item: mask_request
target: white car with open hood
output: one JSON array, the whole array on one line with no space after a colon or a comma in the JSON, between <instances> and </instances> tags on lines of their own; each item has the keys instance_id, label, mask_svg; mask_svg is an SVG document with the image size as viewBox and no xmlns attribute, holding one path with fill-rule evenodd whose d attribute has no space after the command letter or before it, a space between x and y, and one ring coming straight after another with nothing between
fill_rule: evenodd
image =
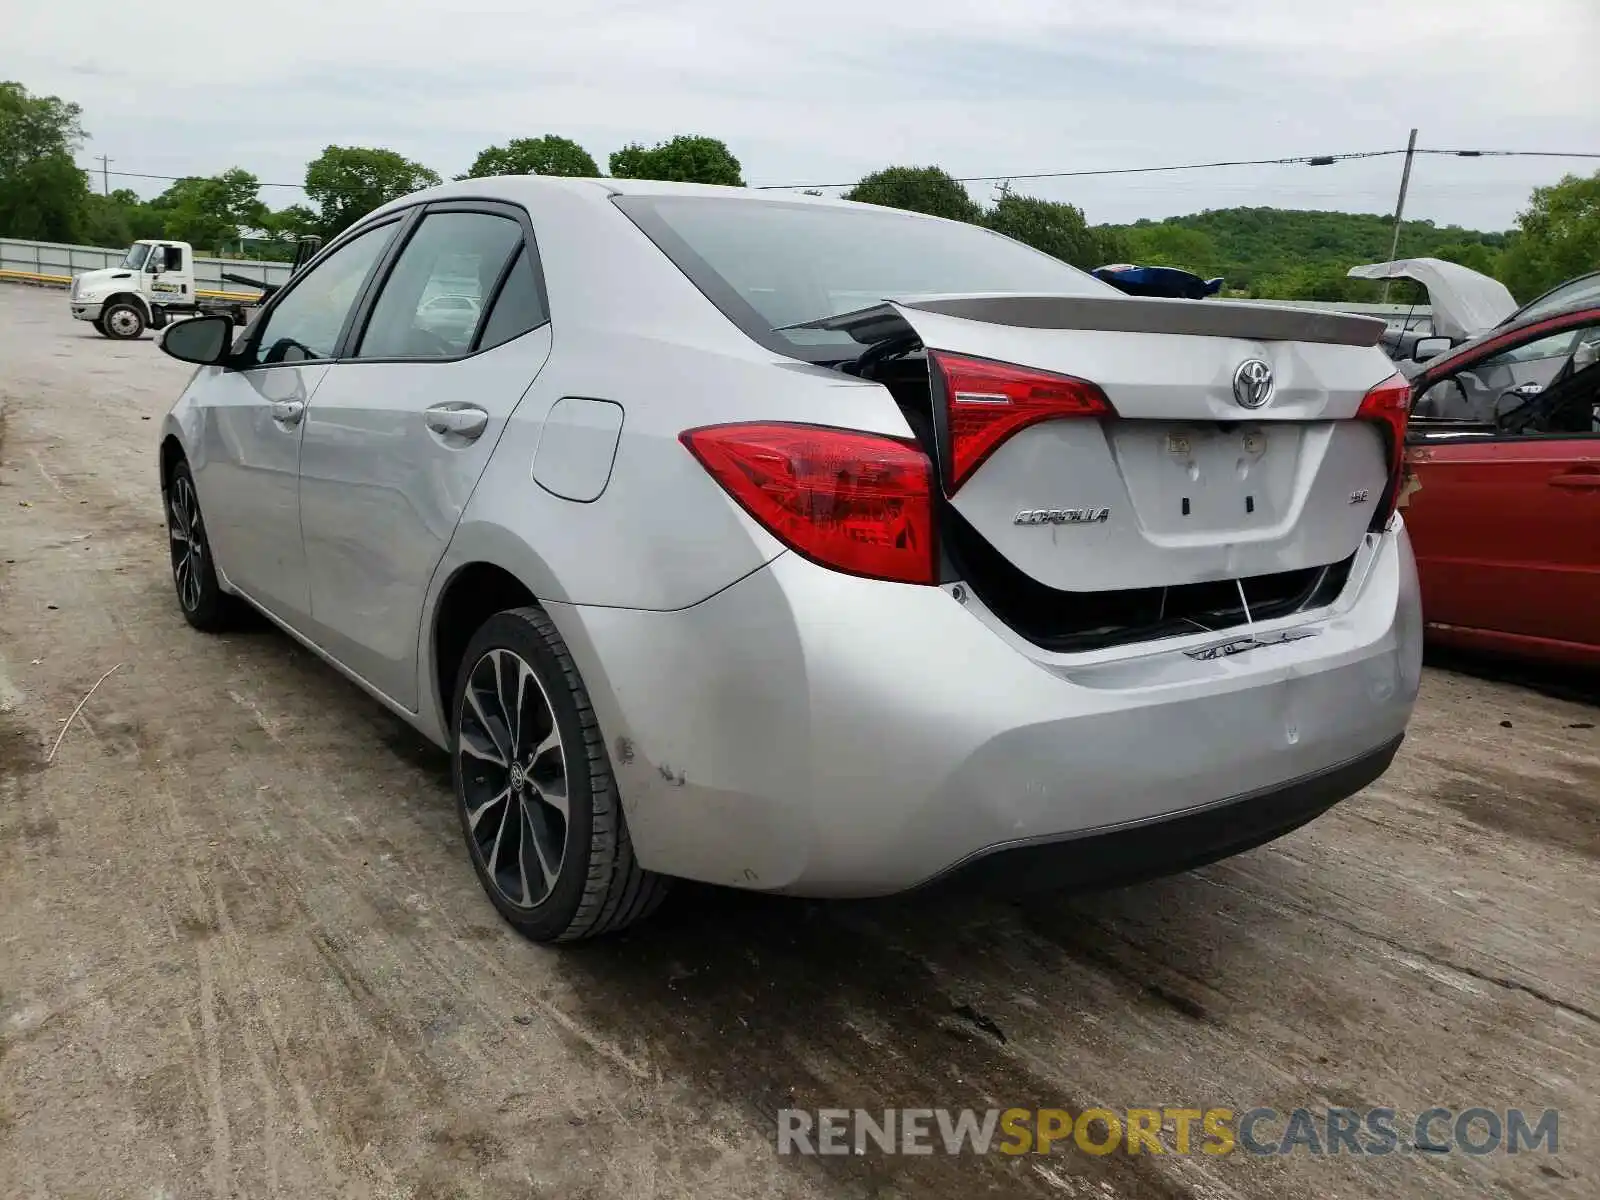
<instances>
[{"instance_id":1,"label":"white car with open hood","mask_svg":"<svg viewBox=\"0 0 1600 1200\"><path fill-rule=\"evenodd\" d=\"M1186 867L1256 845L1303 823L1380 776L1402 740L1420 679L1421 628L1416 573L1397 505L1409 391L1377 344L1383 323L1358 316L1244 304L1132 298L1052 258L978 227L846 202L651 182L516 177L451 183L385 206L322 252L237 340L204 316L167 330L167 352L202 366L165 422L160 460L179 603L193 625L216 629L240 601L259 609L451 753L466 848L491 901L531 937L563 940L613 930L651 909L671 876L812 896L876 896L956 877L1007 887L1092 886ZM468 298L462 329L442 327L428 304L441 293Z\"/></svg>"}]
</instances>

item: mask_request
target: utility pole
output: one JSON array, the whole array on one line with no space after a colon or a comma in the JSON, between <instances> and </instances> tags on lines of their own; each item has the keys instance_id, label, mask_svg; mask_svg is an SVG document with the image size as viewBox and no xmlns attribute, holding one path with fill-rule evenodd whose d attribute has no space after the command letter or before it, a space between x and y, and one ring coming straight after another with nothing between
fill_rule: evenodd
<instances>
[{"instance_id":1,"label":"utility pole","mask_svg":"<svg viewBox=\"0 0 1600 1200\"><path fill-rule=\"evenodd\" d=\"M108 164L112 159L105 155L98 156L102 166L102 173L103 195L109 195Z\"/></svg>"},{"instance_id":2,"label":"utility pole","mask_svg":"<svg viewBox=\"0 0 1600 1200\"><path fill-rule=\"evenodd\" d=\"M1397 257L1403 213L1414 156L1418 132L1417 128L1411 128L1408 141L1394 220L1394 227L1389 260L1392 261ZM1390 281L1386 278L1382 291L1380 303L1387 303L1390 285Z\"/></svg>"}]
</instances>

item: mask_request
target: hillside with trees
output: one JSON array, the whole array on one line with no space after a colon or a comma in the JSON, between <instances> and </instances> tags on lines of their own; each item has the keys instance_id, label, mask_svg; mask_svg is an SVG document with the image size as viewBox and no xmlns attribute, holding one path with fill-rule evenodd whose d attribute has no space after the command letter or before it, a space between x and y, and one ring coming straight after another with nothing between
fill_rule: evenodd
<instances>
[{"instance_id":1,"label":"hillside with trees","mask_svg":"<svg viewBox=\"0 0 1600 1200\"><path fill-rule=\"evenodd\" d=\"M306 235L334 236L379 205L440 181L441 174L388 148L329 145L304 169L305 202L274 210L261 200L258 177L235 166L213 176L178 179L149 201L127 188L96 194L74 159L86 136L79 106L57 97L31 95L21 83L0 82L0 235L116 247L138 238L167 237L192 242L201 252L288 259L295 240ZM1123 225L1092 225L1074 204L1021 195L1003 187L999 199L987 205L975 201L965 186L935 165L892 165L868 174L844 194L849 199L980 224L1085 269L1118 262L1174 266L1226 281L1226 294L1271 298L1344 301L1377 299L1381 284L1346 277L1349 266L1387 259L1393 233L1392 216L1243 206ZM1523 301L1583 271L1600 268L1600 172L1535 189L1514 230L1481 232L1416 219L1403 223L1401 257L1436 256L1497 276ZM651 145L628 143L605 158L612 177L744 186L741 164L723 141L700 134L684 134ZM503 174L599 176L597 158L570 138L545 132L484 147L460 179ZM1411 299L1408 285L1398 283L1390 298Z\"/></svg>"},{"instance_id":2,"label":"hillside with trees","mask_svg":"<svg viewBox=\"0 0 1600 1200\"><path fill-rule=\"evenodd\" d=\"M1253 296L1354 301L1378 285L1345 277L1349 266L1387 260L1393 236L1393 215L1251 207L1238 207L1111 228L1125 239L1130 262L1182 267L1207 277L1224 276L1228 290ZM1511 233L1470 231L1457 226L1440 227L1428 220L1403 221L1400 242L1401 257L1441 257L1489 274L1497 274Z\"/></svg>"}]
</instances>

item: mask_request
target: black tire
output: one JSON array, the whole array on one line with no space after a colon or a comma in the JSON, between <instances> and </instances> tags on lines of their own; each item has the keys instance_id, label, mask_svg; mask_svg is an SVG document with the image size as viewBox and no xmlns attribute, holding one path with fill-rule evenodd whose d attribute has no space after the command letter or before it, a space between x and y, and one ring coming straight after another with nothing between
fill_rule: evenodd
<instances>
[{"instance_id":1,"label":"black tire","mask_svg":"<svg viewBox=\"0 0 1600 1200\"><path fill-rule=\"evenodd\" d=\"M110 336L101 318L97 317L91 322L94 329L103 336Z\"/></svg>"},{"instance_id":2,"label":"black tire","mask_svg":"<svg viewBox=\"0 0 1600 1200\"><path fill-rule=\"evenodd\" d=\"M164 491L170 553L175 589L181 611L190 625L204 632L220 632L234 627L240 614L240 602L220 590L214 568L211 551L191 472L186 462L180 459L170 472Z\"/></svg>"},{"instance_id":3,"label":"black tire","mask_svg":"<svg viewBox=\"0 0 1600 1200\"><path fill-rule=\"evenodd\" d=\"M528 607L498 613L481 626L466 648L455 685L450 723L452 774L464 839L479 882L500 914L524 935L538 942L572 941L614 932L650 914L665 896L670 880L640 867L634 854L608 754L584 685L561 636L542 608ZM559 862L551 870L547 862L559 832ZM530 853L535 867L546 865L536 880L527 875ZM508 673L518 676L515 691L505 684ZM565 816L554 799L558 790L564 796Z\"/></svg>"},{"instance_id":4,"label":"black tire","mask_svg":"<svg viewBox=\"0 0 1600 1200\"><path fill-rule=\"evenodd\" d=\"M112 304L103 310L100 320L105 336L118 340L132 340L142 336L146 327L145 315L138 306L129 302L118 302Z\"/></svg>"}]
</instances>

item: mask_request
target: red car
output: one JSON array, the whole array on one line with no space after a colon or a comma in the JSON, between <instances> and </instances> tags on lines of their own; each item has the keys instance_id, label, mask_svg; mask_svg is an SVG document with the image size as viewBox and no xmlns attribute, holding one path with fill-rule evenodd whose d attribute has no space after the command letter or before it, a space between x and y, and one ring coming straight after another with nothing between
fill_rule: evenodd
<instances>
[{"instance_id":1,"label":"red car","mask_svg":"<svg viewBox=\"0 0 1600 1200\"><path fill-rule=\"evenodd\" d=\"M1404 513L1417 558L1428 637L1436 643L1500 651L1524 657L1600 666L1600 305L1591 302L1564 312L1513 322L1452 350L1430 338L1418 343L1418 357L1427 363L1414 379L1412 417L1407 439L1413 482Z\"/></svg>"}]
</instances>

